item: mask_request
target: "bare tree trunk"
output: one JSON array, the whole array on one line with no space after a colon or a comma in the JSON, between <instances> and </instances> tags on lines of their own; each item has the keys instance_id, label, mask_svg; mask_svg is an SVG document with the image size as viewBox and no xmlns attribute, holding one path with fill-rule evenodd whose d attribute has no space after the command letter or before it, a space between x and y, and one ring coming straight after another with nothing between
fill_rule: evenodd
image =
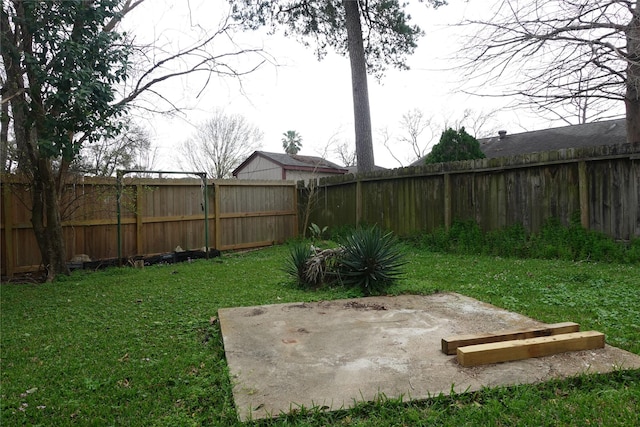
<instances>
[{"instance_id":1,"label":"bare tree trunk","mask_svg":"<svg viewBox=\"0 0 640 427\"><path fill-rule=\"evenodd\" d=\"M637 6L633 10L633 17L627 28L626 34L628 59L627 62L626 91L625 98L626 118L627 134L627 142L631 143L640 142L640 10Z\"/></svg>"},{"instance_id":2,"label":"bare tree trunk","mask_svg":"<svg viewBox=\"0 0 640 427\"><path fill-rule=\"evenodd\" d=\"M355 137L357 160L357 172L363 172L373 171L374 159L368 89L367 80L366 63L363 42L358 0L343 0L345 11L349 55L351 68L354 111Z\"/></svg>"}]
</instances>

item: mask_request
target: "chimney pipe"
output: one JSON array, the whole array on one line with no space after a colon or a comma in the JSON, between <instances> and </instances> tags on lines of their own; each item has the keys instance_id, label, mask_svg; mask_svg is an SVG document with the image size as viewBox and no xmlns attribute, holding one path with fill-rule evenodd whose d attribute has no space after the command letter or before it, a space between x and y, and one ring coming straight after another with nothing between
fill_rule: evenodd
<instances>
[{"instance_id":1,"label":"chimney pipe","mask_svg":"<svg viewBox=\"0 0 640 427\"><path fill-rule=\"evenodd\" d=\"M507 131L505 130L499 130L498 132L499 136L499 140L500 138L501 140L505 138L507 133Z\"/></svg>"}]
</instances>

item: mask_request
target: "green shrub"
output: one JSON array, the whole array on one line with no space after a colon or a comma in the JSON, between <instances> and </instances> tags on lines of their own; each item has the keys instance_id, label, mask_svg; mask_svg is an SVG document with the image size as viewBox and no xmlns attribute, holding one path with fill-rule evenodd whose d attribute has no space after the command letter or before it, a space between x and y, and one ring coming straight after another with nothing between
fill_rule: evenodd
<instances>
[{"instance_id":1,"label":"green shrub","mask_svg":"<svg viewBox=\"0 0 640 427\"><path fill-rule=\"evenodd\" d=\"M451 242L448 231L443 227L438 227L430 233L416 233L407 240L415 246L436 252L450 252L451 248Z\"/></svg>"},{"instance_id":2,"label":"green shrub","mask_svg":"<svg viewBox=\"0 0 640 427\"><path fill-rule=\"evenodd\" d=\"M628 246L625 254L625 258L624 258L626 262L640 262L640 237L631 240Z\"/></svg>"},{"instance_id":3,"label":"green shrub","mask_svg":"<svg viewBox=\"0 0 640 427\"><path fill-rule=\"evenodd\" d=\"M529 257L528 234L522 224L518 224L499 230L489 232L485 234L484 251L487 255L505 256Z\"/></svg>"},{"instance_id":4,"label":"green shrub","mask_svg":"<svg viewBox=\"0 0 640 427\"><path fill-rule=\"evenodd\" d=\"M449 231L449 239L455 250L465 253L482 253L485 245L485 241L483 233L479 226L475 221L470 220L468 221L458 221L454 222Z\"/></svg>"},{"instance_id":5,"label":"green shrub","mask_svg":"<svg viewBox=\"0 0 640 427\"><path fill-rule=\"evenodd\" d=\"M432 149L425 159L426 164L476 159L480 159L485 158L485 154L481 150L480 145L477 139L466 132L463 126L459 131L449 128L443 132L439 141Z\"/></svg>"},{"instance_id":6,"label":"green shrub","mask_svg":"<svg viewBox=\"0 0 640 427\"><path fill-rule=\"evenodd\" d=\"M308 228L310 235L311 239L315 241L316 240L322 240L323 236L327 231L329 226L325 226L321 228L316 224L315 223L311 223L311 224Z\"/></svg>"},{"instance_id":7,"label":"green shrub","mask_svg":"<svg viewBox=\"0 0 640 427\"><path fill-rule=\"evenodd\" d=\"M401 276L401 268L405 263L402 249L399 245L397 239L390 233L385 234L376 226L357 229L345 239L343 246L343 252L339 260L339 272L340 278L345 285L359 287L365 295L381 293Z\"/></svg>"},{"instance_id":8,"label":"green shrub","mask_svg":"<svg viewBox=\"0 0 640 427\"><path fill-rule=\"evenodd\" d=\"M416 246L435 251L463 254L481 254L501 256L512 256L526 258L559 259L573 261L585 260L607 262L640 263L640 238L633 239L628 244L617 242L602 233L586 229L581 226L579 216L575 215L568 225L564 225L556 218L549 218L538 233L528 234L521 224L484 233L475 221L455 221L448 231L441 227L428 234L413 237L409 240Z\"/></svg>"}]
</instances>

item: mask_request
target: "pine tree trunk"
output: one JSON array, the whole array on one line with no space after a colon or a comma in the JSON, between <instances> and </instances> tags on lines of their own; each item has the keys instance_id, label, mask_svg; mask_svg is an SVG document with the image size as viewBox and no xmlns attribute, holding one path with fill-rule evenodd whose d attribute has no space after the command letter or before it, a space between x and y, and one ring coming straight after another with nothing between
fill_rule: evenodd
<instances>
[{"instance_id":1,"label":"pine tree trunk","mask_svg":"<svg viewBox=\"0 0 640 427\"><path fill-rule=\"evenodd\" d=\"M628 25L626 34L627 42L628 63L627 68L625 101L627 134L627 142L631 143L640 142L640 10L636 7L633 11L633 17L631 23Z\"/></svg>"},{"instance_id":2,"label":"pine tree trunk","mask_svg":"<svg viewBox=\"0 0 640 427\"><path fill-rule=\"evenodd\" d=\"M3 102L0 106L0 172L10 172L10 165L8 153L9 153L8 132L10 119L9 114L9 102ZM7 91L4 85L0 90L3 99Z\"/></svg>"},{"instance_id":3,"label":"pine tree trunk","mask_svg":"<svg viewBox=\"0 0 640 427\"><path fill-rule=\"evenodd\" d=\"M342 0L345 9L346 25L348 40L348 49L351 68L354 111L355 134L357 165L357 172L368 172L373 170L374 164L374 159L371 124L367 79L366 64L363 42L359 8L357 0Z\"/></svg>"}]
</instances>

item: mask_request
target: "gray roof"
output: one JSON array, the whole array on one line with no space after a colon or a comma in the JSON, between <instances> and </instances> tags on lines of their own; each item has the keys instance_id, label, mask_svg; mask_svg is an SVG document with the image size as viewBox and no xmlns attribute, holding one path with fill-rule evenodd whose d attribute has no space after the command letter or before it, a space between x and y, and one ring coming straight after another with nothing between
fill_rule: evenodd
<instances>
[{"instance_id":1,"label":"gray roof","mask_svg":"<svg viewBox=\"0 0 640 427\"><path fill-rule=\"evenodd\" d=\"M268 159L279 165L284 169L289 170L311 171L327 173L343 174L347 173L347 169L344 167L317 156L292 155L284 153L274 153L262 151L256 151L250 156L232 172L234 176L253 159L258 156Z\"/></svg>"},{"instance_id":2,"label":"gray roof","mask_svg":"<svg viewBox=\"0 0 640 427\"><path fill-rule=\"evenodd\" d=\"M612 120L533 131L513 134L508 133L502 138L498 135L488 138L479 139L482 151L489 158L511 156L536 152L542 152L570 148L577 148L626 143L626 126L625 119Z\"/></svg>"},{"instance_id":3,"label":"gray roof","mask_svg":"<svg viewBox=\"0 0 640 427\"><path fill-rule=\"evenodd\" d=\"M479 139L481 149L487 158L506 157L537 152L553 151L561 149L620 144L626 143L626 126L625 119L617 119L583 124L566 126L512 134L507 133L501 138L498 134L492 137ZM415 162L410 166L424 165L424 157Z\"/></svg>"}]
</instances>

